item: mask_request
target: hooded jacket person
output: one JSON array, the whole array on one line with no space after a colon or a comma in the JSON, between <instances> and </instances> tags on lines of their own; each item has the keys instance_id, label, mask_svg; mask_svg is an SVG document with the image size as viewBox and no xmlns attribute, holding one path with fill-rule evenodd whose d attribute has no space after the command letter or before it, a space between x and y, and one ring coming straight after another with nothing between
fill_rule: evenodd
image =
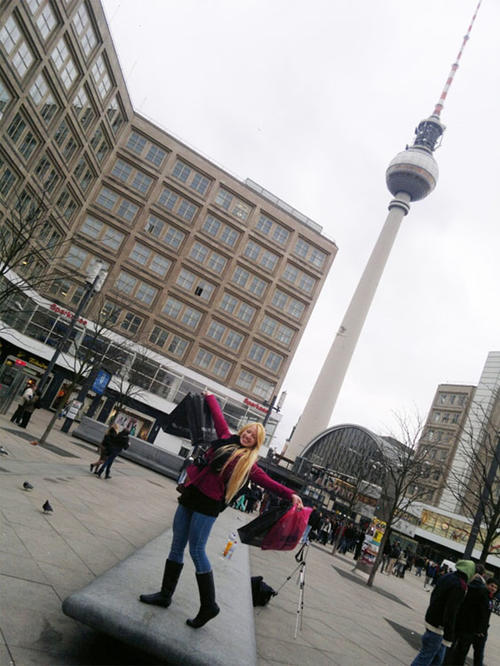
<instances>
[{"instance_id":1,"label":"hooded jacket person","mask_svg":"<svg viewBox=\"0 0 500 666\"><path fill-rule=\"evenodd\" d=\"M443 664L446 647L450 647L454 640L456 617L467 592L467 584L472 578L475 572L475 564L469 560L460 560L456 565L456 571L442 576L438 580L430 598L430 602L425 617L425 624L426 630L422 638L422 647L411 666L427 666L431 664Z\"/></svg>"}]
</instances>

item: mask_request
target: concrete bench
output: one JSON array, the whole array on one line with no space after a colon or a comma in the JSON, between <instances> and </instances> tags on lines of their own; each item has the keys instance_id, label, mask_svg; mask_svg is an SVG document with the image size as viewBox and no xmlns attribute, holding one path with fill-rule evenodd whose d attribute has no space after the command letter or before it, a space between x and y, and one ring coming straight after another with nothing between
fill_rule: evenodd
<instances>
[{"instance_id":1,"label":"concrete bench","mask_svg":"<svg viewBox=\"0 0 500 666\"><path fill-rule=\"evenodd\" d=\"M133 436L129 436L129 448L121 452L120 456L137 463L172 479L177 479L185 459L155 445ZM103 438L108 426L88 417L83 416L79 424L71 434L76 437L95 444L99 444Z\"/></svg>"},{"instance_id":2,"label":"concrete bench","mask_svg":"<svg viewBox=\"0 0 500 666\"><path fill-rule=\"evenodd\" d=\"M223 559L221 554L229 534L243 523L240 513L228 508L217 520L213 528L207 551L213 567L220 614L200 629L193 629L185 624L186 618L195 616L200 606L193 564L186 550L185 566L171 605L167 610L138 602L138 594L158 591L161 584L164 562L169 549L172 534L169 530L99 577L89 585L65 599L62 607L65 614L100 631L152 654L170 664L205 666L251 666L256 663L255 628L251 593L249 556L248 547L239 543L230 561Z\"/></svg>"}]
</instances>

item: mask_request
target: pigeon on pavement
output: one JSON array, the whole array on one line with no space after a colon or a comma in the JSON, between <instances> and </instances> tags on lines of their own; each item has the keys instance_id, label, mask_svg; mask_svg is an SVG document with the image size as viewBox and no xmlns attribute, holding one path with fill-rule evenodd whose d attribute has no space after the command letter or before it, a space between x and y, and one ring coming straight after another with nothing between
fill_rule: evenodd
<instances>
[{"instance_id":1,"label":"pigeon on pavement","mask_svg":"<svg viewBox=\"0 0 500 666\"><path fill-rule=\"evenodd\" d=\"M0 454L3 455L8 455L8 451L2 446L0 446Z\"/></svg>"},{"instance_id":2,"label":"pigeon on pavement","mask_svg":"<svg viewBox=\"0 0 500 666\"><path fill-rule=\"evenodd\" d=\"M23 484L23 489L27 491L29 491L33 489L35 487L27 481L26 480Z\"/></svg>"},{"instance_id":3,"label":"pigeon on pavement","mask_svg":"<svg viewBox=\"0 0 500 666\"><path fill-rule=\"evenodd\" d=\"M53 512L53 509L49 502L49 500L46 500L42 507L44 513L49 513Z\"/></svg>"}]
</instances>

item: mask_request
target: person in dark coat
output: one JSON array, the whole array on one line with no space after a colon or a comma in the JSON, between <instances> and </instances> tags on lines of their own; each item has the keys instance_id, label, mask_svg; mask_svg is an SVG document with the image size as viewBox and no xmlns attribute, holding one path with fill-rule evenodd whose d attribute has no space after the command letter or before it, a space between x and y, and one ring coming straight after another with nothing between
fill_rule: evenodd
<instances>
[{"instance_id":1,"label":"person in dark coat","mask_svg":"<svg viewBox=\"0 0 500 666\"><path fill-rule=\"evenodd\" d=\"M94 463L90 463L90 471L97 475L101 465L106 461L111 452L111 446L113 441L117 434L117 428L114 424L109 427L104 436L103 439L99 445L99 459Z\"/></svg>"},{"instance_id":2,"label":"person in dark coat","mask_svg":"<svg viewBox=\"0 0 500 666\"><path fill-rule=\"evenodd\" d=\"M485 642L490 616L490 595L484 578L480 573L476 573L469 584L467 594L457 615L455 628L456 632L456 639L451 648L447 650L444 663L456 666L463 666L469 650L472 644L474 657L473 662L475 666L482 666Z\"/></svg>"},{"instance_id":3,"label":"person in dark coat","mask_svg":"<svg viewBox=\"0 0 500 666\"><path fill-rule=\"evenodd\" d=\"M470 560L461 560L456 563L456 571L442 576L438 581L431 595L429 605L425 617L425 632L422 637L422 648L410 666L429 666L433 664L441 665L445 656L446 648L451 646L455 637L455 628L456 616L467 592L467 582L472 579L475 572L475 564Z\"/></svg>"},{"instance_id":4,"label":"person in dark coat","mask_svg":"<svg viewBox=\"0 0 500 666\"><path fill-rule=\"evenodd\" d=\"M31 399L26 402L23 407L23 410L19 424L21 428L26 428L35 410L40 407L40 403L41 395L40 391L36 390L31 398Z\"/></svg>"},{"instance_id":5,"label":"person in dark coat","mask_svg":"<svg viewBox=\"0 0 500 666\"><path fill-rule=\"evenodd\" d=\"M321 514L317 509L316 505L313 505L313 510L309 517L307 526L301 539L301 543L305 543L309 539L309 535L312 531L317 533L317 531L321 523Z\"/></svg>"},{"instance_id":6,"label":"person in dark coat","mask_svg":"<svg viewBox=\"0 0 500 666\"><path fill-rule=\"evenodd\" d=\"M129 445L129 431L125 429L116 434L110 441L109 446L109 453L105 461L101 466L97 473L100 478L105 471L105 479L111 479L110 470L115 459L121 452L123 450L127 449Z\"/></svg>"}]
</instances>

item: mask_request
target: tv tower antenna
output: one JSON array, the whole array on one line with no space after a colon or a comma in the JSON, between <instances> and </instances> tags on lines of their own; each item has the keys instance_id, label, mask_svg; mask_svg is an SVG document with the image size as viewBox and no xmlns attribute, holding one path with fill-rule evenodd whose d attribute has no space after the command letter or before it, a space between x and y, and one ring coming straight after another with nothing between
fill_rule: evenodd
<instances>
[{"instance_id":1,"label":"tv tower antenna","mask_svg":"<svg viewBox=\"0 0 500 666\"><path fill-rule=\"evenodd\" d=\"M403 218L410 211L410 203L425 198L436 187L439 171L433 153L440 144L445 127L441 121L440 115L482 2L479 0L458 54L438 101L431 115L420 122L415 131L414 143L398 154L390 163L386 172L386 184L393 197L389 205L389 213L324 363L286 450L286 456L294 459L299 453L314 437L327 428L348 367L379 282Z\"/></svg>"}]
</instances>

